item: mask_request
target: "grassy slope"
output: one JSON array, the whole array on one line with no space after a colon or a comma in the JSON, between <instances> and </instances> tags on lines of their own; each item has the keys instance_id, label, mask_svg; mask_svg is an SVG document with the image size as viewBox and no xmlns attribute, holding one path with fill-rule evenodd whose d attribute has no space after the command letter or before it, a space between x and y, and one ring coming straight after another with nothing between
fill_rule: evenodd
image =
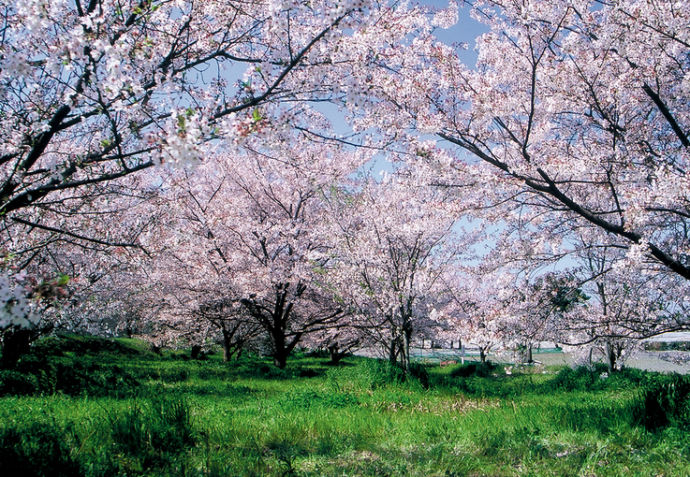
<instances>
[{"instance_id":1,"label":"grassy slope","mask_svg":"<svg viewBox=\"0 0 690 477\"><path fill-rule=\"evenodd\" d=\"M653 433L638 425L633 411L641 396L633 379L613 378L590 385L597 390L562 391L554 387L554 374L531 373L467 378L453 377L449 368L430 367L429 390L413 379L402 382L381 364L365 358L348 358L342 367L326 367L324 358L302 357L292 360L284 373L258 358L225 365L216 355L205 361L183 361L179 355L155 356L136 343L119 341L123 347L100 353L67 351L52 359L69 365L75 361L99 363L96 373L113 365L135 377L142 385L129 389L125 383L100 396L58 394L41 396L0 398L0 430L16 429L23 435L25 455L37 444L28 437L52 429L64 445L56 454L66 454L65 474L106 475L442 475L690 475L690 442L681 429L672 426ZM41 476L40 462L24 465L21 476L30 476L27 465ZM3 443L0 435L0 461Z\"/></svg>"}]
</instances>

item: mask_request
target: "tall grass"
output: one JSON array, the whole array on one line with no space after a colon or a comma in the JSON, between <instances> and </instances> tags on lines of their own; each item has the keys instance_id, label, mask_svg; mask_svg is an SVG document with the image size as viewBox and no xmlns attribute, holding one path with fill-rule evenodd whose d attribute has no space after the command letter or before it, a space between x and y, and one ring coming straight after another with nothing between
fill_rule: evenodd
<instances>
[{"instance_id":1,"label":"tall grass","mask_svg":"<svg viewBox=\"0 0 690 477\"><path fill-rule=\"evenodd\" d=\"M499 366L470 372L461 366L449 369L418 364L412 377L384 362L363 358L346 358L340 367L331 366L320 356L299 356L284 370L275 370L267 360L256 356L225 364L217 354L202 362L188 359L188 352L151 354L140 343L94 344L81 337L49 343L53 352L28 360L16 376L29 376L33 387L6 393L0 400L0 475L148 476L337 475L690 475L690 448L687 435L689 386L687 378L630 371L607 377L598 369L527 370L507 376ZM51 370L75 367L68 380Z\"/></svg>"},{"instance_id":2,"label":"tall grass","mask_svg":"<svg viewBox=\"0 0 690 477\"><path fill-rule=\"evenodd\" d=\"M72 450L78 441L74 435L72 426L63 427L49 421L35 421L23 423L17 426L0 428L0 475L6 476L47 477L51 476L60 477L69 477L82 474L83 470Z\"/></svg>"}]
</instances>

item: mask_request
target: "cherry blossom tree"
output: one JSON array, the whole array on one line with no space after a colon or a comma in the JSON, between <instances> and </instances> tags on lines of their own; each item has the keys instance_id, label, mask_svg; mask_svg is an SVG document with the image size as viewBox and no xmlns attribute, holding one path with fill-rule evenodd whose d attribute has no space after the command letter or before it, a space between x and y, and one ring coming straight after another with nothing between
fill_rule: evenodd
<instances>
[{"instance_id":1,"label":"cherry blossom tree","mask_svg":"<svg viewBox=\"0 0 690 477\"><path fill-rule=\"evenodd\" d=\"M2 267L9 293L3 301L8 312L0 325L4 355L18 354L20 349L26 351L31 341L49 331L100 333L110 334L115 330L111 325L117 314L116 307L102 305L125 302L134 305L134 301L122 299L128 296L140 295L131 293L131 283L137 283L139 288L146 288L145 284L134 271L145 252L139 247L130 246L152 224L138 215L137 205L146 200L146 193L133 196L118 194L118 203L111 202L107 208L93 207L93 202L104 199L96 195L73 209L72 220L85 230L102 232L102 240L85 240L80 233L64 233L57 227L32 228L28 225L12 231L4 230L2 244L4 252ZM109 237L128 237L125 246L114 247L115 242L108 242ZM120 309L119 316L130 316L137 313L133 308L125 312ZM109 226L103 221L104 216L113 221ZM17 353L8 353L9 348L17 348ZM51 210L47 209L43 216L50 216Z\"/></svg>"},{"instance_id":2,"label":"cherry blossom tree","mask_svg":"<svg viewBox=\"0 0 690 477\"><path fill-rule=\"evenodd\" d=\"M327 351L330 359L328 363L332 365L337 365L344 358L354 351L365 346L373 344L368 342L361 331L353 324L357 322L355 313L349 310L348 314L341 319L337 327L322 330L311 334L305 338L304 343L308 348Z\"/></svg>"},{"instance_id":3,"label":"cherry blossom tree","mask_svg":"<svg viewBox=\"0 0 690 477\"><path fill-rule=\"evenodd\" d=\"M506 273L492 273L479 267L464 267L452 267L443 277L446 300L437 309L440 321L444 323L440 336L452 340L460 338L465 345L478 350L481 363L485 363L489 353L509 348L513 345L513 337L506 332L505 325L511 314L511 294L513 277Z\"/></svg>"},{"instance_id":4,"label":"cherry blossom tree","mask_svg":"<svg viewBox=\"0 0 690 477\"><path fill-rule=\"evenodd\" d=\"M0 276L0 297L2 304L0 311L0 343L2 347L2 355L0 361L0 367L7 368L13 367L22 354L27 351L31 342L35 339L40 321L40 313L45 308L49 308L55 291L55 296L63 291L63 281L37 283L29 278L25 280L24 276L14 276L3 273Z\"/></svg>"},{"instance_id":5,"label":"cherry blossom tree","mask_svg":"<svg viewBox=\"0 0 690 477\"><path fill-rule=\"evenodd\" d=\"M88 249L137 245L131 234L115 235L110 228L110 203L122 195L156 185L156 174L140 180L141 171L161 163L188 163L207 158L222 140L226 147L268 128L299 122L306 99L322 100L325 94L314 68L330 61L330 51L345 42L369 9L365 2L332 2L327 0L305 4L278 2L159 1L67 0L0 1L0 236L5 254L20 265L44 253L49 245L80 244ZM9 284L5 293L14 296L18 286ZM10 275L7 282L20 283Z\"/></svg>"},{"instance_id":6,"label":"cherry blossom tree","mask_svg":"<svg viewBox=\"0 0 690 477\"><path fill-rule=\"evenodd\" d=\"M599 232L599 243L625 249L631 266L664 270L690 280L688 225L688 93L690 11L678 2L649 2L642 0L547 2L479 1L471 2L474 17L487 25L490 31L477 39L478 62L472 69L460 61L456 46L443 44L434 37L434 28L450 24L456 5L435 14L417 7L391 14L360 38L362 51L358 62L368 67L349 72L367 87L367 95L353 111L352 120L358 131L379 130L384 137L401 145L412 144L407 155L416 157L412 137L434 133L451 147L455 147L456 158L442 163L455 173L437 175L436 181L472 190L473 200L480 206L511 202L525 221L553 220L569 231L588 227Z\"/></svg>"},{"instance_id":7,"label":"cherry blossom tree","mask_svg":"<svg viewBox=\"0 0 690 477\"><path fill-rule=\"evenodd\" d=\"M331 189L369 158L369 154L362 151L349 152L341 147L320 144L287 129L274 132L271 143L259 137L249 139L240 153L220 156L213 163L203 164L193 170L173 171L169 188L162 198L161 207L167 211L169 226L158 238L163 257L157 273L175 289L198 296L191 303L201 311L215 300L229 300L242 306L246 317L260 326L271 343L271 353L277 366L284 367L289 354L308 335L336 325L346 309L334 300L335 294L328 281L334 253L325 200Z\"/></svg>"},{"instance_id":8,"label":"cherry blossom tree","mask_svg":"<svg viewBox=\"0 0 690 477\"><path fill-rule=\"evenodd\" d=\"M441 291L441 274L458 256L457 244L453 240L452 227L455 221L452 196L444 192L410 180L401 170L394 176L386 176L381 183L366 177L355 191L343 193L337 206L336 236L340 238L338 267L338 282L342 297L355 311L354 326L363 332L367 340L385 348L390 363L399 363L409 372L411 341L429 334L436 326L432 312L436 293Z\"/></svg>"},{"instance_id":9,"label":"cherry blossom tree","mask_svg":"<svg viewBox=\"0 0 690 477\"><path fill-rule=\"evenodd\" d=\"M253 320L247 318L246 312L240 302L235 301L225 298L211 299L200 305L195 314L210 323L218 329L223 349L223 355L224 361L228 361L234 356L240 356L249 343L261 336L261 326Z\"/></svg>"},{"instance_id":10,"label":"cherry blossom tree","mask_svg":"<svg viewBox=\"0 0 690 477\"><path fill-rule=\"evenodd\" d=\"M179 233L177 227L183 228L188 225L189 216L179 219L180 206L185 206L184 199L179 203L167 196L152 211L162 212L169 224L149 240L153 256L148 264L148 282L151 292L147 294L151 301L151 295L160 297L159 311L147 321L148 332L144 335L155 347L170 346L190 346L195 350L202 350L215 341L223 347L223 360L228 361L248 349L259 350L258 342L262 341L264 334L260 325L249 316L240 301L243 296L231 280L232 270L215 267L207 258L204 248L208 236L197 237L196 241L187 242L198 230L186 230L187 237Z\"/></svg>"},{"instance_id":11,"label":"cherry blossom tree","mask_svg":"<svg viewBox=\"0 0 690 477\"><path fill-rule=\"evenodd\" d=\"M690 271L687 261L688 237L682 230L687 226L688 206L686 166L688 159L687 126L682 126L687 107L687 90L688 11L671 3L657 5L631 0L595 8L594 2L574 2L567 4L531 2L519 7L509 2L478 3L476 8L490 19L491 32L480 39L480 59L464 99L472 110L441 135L494 167L530 193L527 202L531 208L556 210L567 213L576 228L587 224L603 230L611 237L603 242L627 248L630 258L649 257L664 268L689 279ZM496 50L505 52L502 58L494 54Z\"/></svg>"},{"instance_id":12,"label":"cherry blossom tree","mask_svg":"<svg viewBox=\"0 0 690 477\"><path fill-rule=\"evenodd\" d=\"M0 240L7 263L0 288L7 313L0 324L30 323L39 287L63 276L86 276L86 271L63 272L71 246L118 251L152 243L165 257L153 273L191 316L226 325L225 304L238 304L269 334L278 366L304 337L335 325L346 310L336 297L374 323L392 358L408 363L410 338L428 327L422 320L430 309L451 221L470 209L477 218L499 223L505 235L487 261L498 267L511 257L527 266L538 256L551 261L578 250L583 232L591 244L617 251L616 273L646 273L644 296L656 303L655 289L690 279L688 152L690 11L678 2L572 0L568 2L481 0L471 2L473 15L490 29L477 39L478 62L473 69L459 61L458 45L443 45L434 34L457 21L458 4L439 9L394 2L232 2L65 0L0 1ZM381 149L411 166L419 193L394 181L353 191L352 217L340 216L339 244L324 223L343 180ZM111 228L112 203L126 208L127 200L160 193L171 227L157 237L143 234L153 226L145 215ZM358 137L336 136L320 105L327 100L338 105ZM524 280L514 317L543 302ZM670 312L637 319L637 331L667 319L683 320L682 312ZM449 207L439 197L445 193L462 197L463 207ZM343 273L336 286L330 282L335 266ZM147 175L140 172L162 164L161 170ZM202 162L197 172L184 165ZM445 185L446 193L427 188ZM26 275L37 282L27 288Z\"/></svg>"},{"instance_id":13,"label":"cherry blossom tree","mask_svg":"<svg viewBox=\"0 0 690 477\"><path fill-rule=\"evenodd\" d=\"M126 245L129 241L105 232L98 224L83 224L79 212L83 207L109 209L107 202L123 192L122 187L146 188L152 183L136 184L134 179L123 185L119 179L160 163L188 163L206 158L220 142L228 146L262 130L298 123L308 99L322 100L324 94L313 68L329 60L329 51L349 37L338 33L355 27L366 11L365 3L320 2L303 5L277 2L244 4L234 2L130 1L93 0L76 2L35 0L2 2L0 53L0 117L2 124L0 155L0 233L32 237L40 230L75 240L114 246ZM20 247L8 247L14 256L23 251ZM40 246L32 243L27 255Z\"/></svg>"},{"instance_id":14,"label":"cherry blossom tree","mask_svg":"<svg viewBox=\"0 0 690 477\"><path fill-rule=\"evenodd\" d=\"M148 270L150 258L138 250L116 249L110 253L101 251L86 253L80 248L84 263L72 265L70 275L71 293L68 299L61 303L59 315L46 317L58 331L113 336L140 337L153 331L153 319L160 311L164 304L160 292L152 282Z\"/></svg>"},{"instance_id":15,"label":"cherry blossom tree","mask_svg":"<svg viewBox=\"0 0 690 477\"><path fill-rule=\"evenodd\" d=\"M506 350L521 351L521 361L532 363L532 347L541 342L558 340L558 325L562 320L561 315L576 307L583 299L581 292L562 276L547 274L531 277L508 267L493 269L483 264L454 271L445 278L450 300L441 311L447 323L447 334L459 336L472 347L477 348L481 362L485 362L489 352Z\"/></svg>"},{"instance_id":16,"label":"cherry blossom tree","mask_svg":"<svg viewBox=\"0 0 690 477\"><path fill-rule=\"evenodd\" d=\"M576 312L582 308L589 298L581 289L573 276L567 272L551 272L541 274L534 277L526 277L514 285L512 292L511 316L506 325L506 333L512 336L515 342L523 352L523 361L527 363L534 363L532 349L540 343L547 341L559 343L562 330L559 325L566 320L574 316L581 316Z\"/></svg>"},{"instance_id":17,"label":"cherry blossom tree","mask_svg":"<svg viewBox=\"0 0 690 477\"><path fill-rule=\"evenodd\" d=\"M10 217L27 206L39 206L51 193L109 181L149 167L156 162L183 162L203 157L202 143L214 137L234 139L260 127L266 114L259 109L268 104L308 97L319 76L302 71L328 58L328 46L320 46L344 29L354 27L365 5L359 2L345 3L318 2L305 5L276 2L261 3L164 1L37 1L21 2L3 1L0 77L2 122L2 177L0 210ZM239 76L238 84L227 84Z\"/></svg>"},{"instance_id":18,"label":"cherry blossom tree","mask_svg":"<svg viewBox=\"0 0 690 477\"><path fill-rule=\"evenodd\" d=\"M590 357L595 350L605 360L611 373L622 366L624 359L641 346L641 340L661 333L687 329L688 286L685 280L675 274L630 274L624 264L626 258L620 249L587 245L583 242L580 253L580 267L576 272L582 287L591 298L573 314L564 314L558 326L561 334L561 342L590 349Z\"/></svg>"}]
</instances>

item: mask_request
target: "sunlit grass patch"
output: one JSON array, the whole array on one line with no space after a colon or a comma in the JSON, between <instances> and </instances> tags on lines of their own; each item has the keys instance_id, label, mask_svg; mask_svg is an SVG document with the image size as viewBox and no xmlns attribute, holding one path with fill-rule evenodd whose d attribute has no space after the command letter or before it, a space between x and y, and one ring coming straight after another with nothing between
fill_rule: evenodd
<instances>
[{"instance_id":1,"label":"sunlit grass patch","mask_svg":"<svg viewBox=\"0 0 690 477\"><path fill-rule=\"evenodd\" d=\"M20 448L5 439L1 447L18 462L29 462L45 440L28 432L43 424L47 433L60 437L63 447L45 448L45 454L75 475L93 476L362 475L448 476L453 475L519 476L524 475L690 475L690 447L685 425L684 378L627 372L603 379L596 370L537 372L533 369L486 376L453 376L452 370L422 364L411 377L388 364L364 358L346 358L342 366L325 366L325 358L299 355L280 371L262 357L246 357L226 364L212 355L203 361L190 360L187 353L154 355L146 351L118 354L104 344L105 351L86 351L70 358L65 352L54 358L66 366L73 360L97 364L84 366L83 388L69 394L62 392L0 397L0 434L21 437ZM106 375L116 369L135 380L134 393L104 393L95 388L91 373ZM669 418L657 427L645 425L645 417L661 414ZM649 390L657 389L658 400L649 400Z\"/></svg>"}]
</instances>

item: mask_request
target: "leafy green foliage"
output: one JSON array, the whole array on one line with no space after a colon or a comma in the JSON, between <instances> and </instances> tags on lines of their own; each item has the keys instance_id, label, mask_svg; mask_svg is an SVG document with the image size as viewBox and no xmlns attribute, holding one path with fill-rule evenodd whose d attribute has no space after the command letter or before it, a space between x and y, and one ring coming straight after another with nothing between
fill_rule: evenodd
<instances>
[{"instance_id":1,"label":"leafy green foliage","mask_svg":"<svg viewBox=\"0 0 690 477\"><path fill-rule=\"evenodd\" d=\"M17 365L17 370L10 370L0 371L0 395L22 395L51 394L58 392L75 396L83 395L92 396L109 396L122 397L135 395L140 384L135 377L121 367L114 365L99 364L92 359L84 358L58 358L40 357L30 353L21 358Z\"/></svg>"},{"instance_id":2,"label":"leafy green foliage","mask_svg":"<svg viewBox=\"0 0 690 477\"><path fill-rule=\"evenodd\" d=\"M595 367L591 368L584 366L580 366L574 369L567 367L561 370L555 377L552 382L555 389L567 391L603 389L606 385L605 378L601 378L605 371L606 367Z\"/></svg>"},{"instance_id":3,"label":"leafy green foliage","mask_svg":"<svg viewBox=\"0 0 690 477\"><path fill-rule=\"evenodd\" d=\"M130 373L118 366L106 366L87 361L75 361L68 363L59 363L57 369L57 375L56 390L70 395L74 395L126 397L136 394L139 383Z\"/></svg>"},{"instance_id":4,"label":"leafy green foliage","mask_svg":"<svg viewBox=\"0 0 690 477\"><path fill-rule=\"evenodd\" d=\"M0 370L0 396L5 395L29 395L35 393L39 387L36 377L32 375L10 370Z\"/></svg>"},{"instance_id":5,"label":"leafy green foliage","mask_svg":"<svg viewBox=\"0 0 690 477\"><path fill-rule=\"evenodd\" d=\"M33 355L45 357L52 356L63 356L68 353L80 356L88 354L109 352L121 356L149 356L153 354L149 349L148 345L139 341L124 339L118 339L116 340L92 336L70 335L62 335L58 336L52 336L41 339L32 345L31 352Z\"/></svg>"},{"instance_id":6,"label":"leafy green foliage","mask_svg":"<svg viewBox=\"0 0 690 477\"><path fill-rule=\"evenodd\" d=\"M489 377L498 370L496 365L489 361L483 363L479 362L471 362L455 367L451 372L451 376L456 377L468 377L472 376L483 377Z\"/></svg>"},{"instance_id":7,"label":"leafy green foliage","mask_svg":"<svg viewBox=\"0 0 690 477\"><path fill-rule=\"evenodd\" d=\"M21 475L129 476L384 475L690 475L686 378L627 370L602 378L603 369L549 369L517 366L507 376L498 365L485 374L475 363L473 373L464 377L466 365L451 369L414 362L409 375L383 361L347 356L340 367L326 366L327 356L298 354L285 370L277 370L268 358L246 357L226 363L214 353L205 361L181 359L189 351L149 353L143 344L125 341L123 353L114 352L111 344L96 348L70 336L68 345L55 340L51 346L61 352L21 358L19 376L30 376L32 385L43 390L26 397L10 395L0 398L0 466L0 475L17 475L14 469L21 465ZM111 376L135 381L117 384L128 392L97 391ZM78 361L69 379L75 391L68 391L64 375Z\"/></svg>"},{"instance_id":8,"label":"leafy green foliage","mask_svg":"<svg viewBox=\"0 0 690 477\"><path fill-rule=\"evenodd\" d=\"M309 390L304 390L300 391L292 391L287 393L282 397L277 400L277 406L284 411L292 409L306 409L323 407L330 408L345 408L358 405L359 401L356 396L348 393L326 393Z\"/></svg>"},{"instance_id":9,"label":"leafy green foliage","mask_svg":"<svg viewBox=\"0 0 690 477\"><path fill-rule=\"evenodd\" d=\"M44 477L72 477L83 475L83 470L77 460L71 455L70 441L65 438L71 433L71 429L62 428L53 423L47 422L33 422L21 427L0 427L0 475L7 476Z\"/></svg>"},{"instance_id":10,"label":"leafy green foliage","mask_svg":"<svg viewBox=\"0 0 690 477\"><path fill-rule=\"evenodd\" d=\"M640 404L637 415L640 422L649 430L656 430L671 425L686 428L690 426L690 377L677 374L663 375L648 376L643 383Z\"/></svg>"},{"instance_id":11,"label":"leafy green foliage","mask_svg":"<svg viewBox=\"0 0 690 477\"><path fill-rule=\"evenodd\" d=\"M329 376L338 381L347 383L348 387L354 387L374 390L382 388L389 385L402 385L409 380L404 371L399 367L391 364L386 361L374 360L369 360L359 363L358 367L347 367L334 369L329 372Z\"/></svg>"}]
</instances>

